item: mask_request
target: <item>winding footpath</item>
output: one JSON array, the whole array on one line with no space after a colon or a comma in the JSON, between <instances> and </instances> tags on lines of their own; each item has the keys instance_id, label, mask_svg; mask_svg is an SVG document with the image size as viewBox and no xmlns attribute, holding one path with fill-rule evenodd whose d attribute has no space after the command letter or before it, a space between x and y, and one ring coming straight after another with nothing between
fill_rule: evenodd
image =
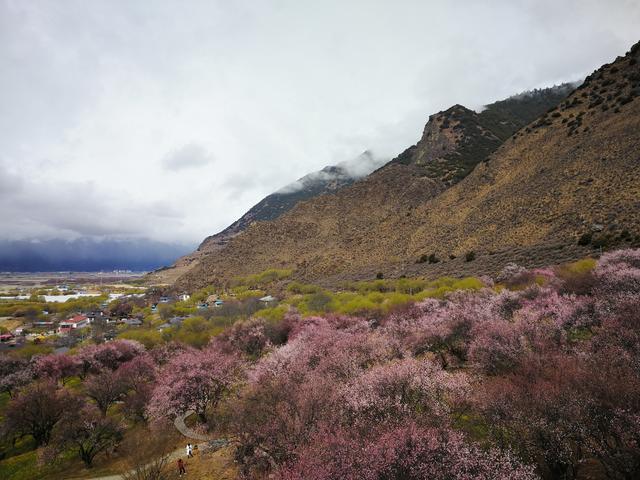
<instances>
[{"instance_id":1,"label":"winding footpath","mask_svg":"<svg viewBox=\"0 0 640 480\"><path fill-rule=\"evenodd\" d=\"M194 411L190 410L179 416L174 420L174 424L177 430L184 436L191 439L201 441L212 441L215 439L210 436L196 432L188 427L185 422L186 419L195 413Z\"/></svg>"}]
</instances>

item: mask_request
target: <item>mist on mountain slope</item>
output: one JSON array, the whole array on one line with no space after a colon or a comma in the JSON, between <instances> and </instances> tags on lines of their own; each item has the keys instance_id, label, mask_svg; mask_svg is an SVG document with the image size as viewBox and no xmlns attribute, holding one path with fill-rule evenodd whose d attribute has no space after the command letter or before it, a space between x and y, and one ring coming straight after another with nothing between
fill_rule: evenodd
<instances>
[{"instance_id":1,"label":"mist on mountain slope","mask_svg":"<svg viewBox=\"0 0 640 480\"><path fill-rule=\"evenodd\" d=\"M343 182L362 178L388 162L389 159L376 156L373 152L367 150L355 158L341 162L334 166L328 166L319 171L313 172L279 189L275 194L290 194L318 184L328 184L334 181L339 181Z\"/></svg>"}]
</instances>

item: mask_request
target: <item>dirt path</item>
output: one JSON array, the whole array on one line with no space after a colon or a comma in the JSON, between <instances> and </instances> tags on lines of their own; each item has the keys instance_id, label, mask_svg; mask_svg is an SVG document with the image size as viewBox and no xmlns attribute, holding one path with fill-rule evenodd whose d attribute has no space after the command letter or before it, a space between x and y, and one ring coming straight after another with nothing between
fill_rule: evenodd
<instances>
[{"instance_id":1,"label":"dirt path","mask_svg":"<svg viewBox=\"0 0 640 480\"><path fill-rule=\"evenodd\" d=\"M185 447L181 447L170 453L167 462L170 466L176 462L178 458L182 458L187 461L186 454L186 445ZM89 477L84 480L122 480L121 474L117 474L115 475L104 476L98 477ZM198 449L201 450L207 446L207 443L197 444Z\"/></svg>"},{"instance_id":2,"label":"dirt path","mask_svg":"<svg viewBox=\"0 0 640 480\"><path fill-rule=\"evenodd\" d=\"M196 413L193 411L187 411L186 413L180 416L176 417L174 424L177 430L184 436L191 439L201 441L211 441L215 439L209 436L194 431L187 426L185 422L186 419Z\"/></svg>"},{"instance_id":3,"label":"dirt path","mask_svg":"<svg viewBox=\"0 0 640 480\"><path fill-rule=\"evenodd\" d=\"M186 425L185 420L196 412L193 411L187 411L186 413L178 417L173 421L176 428L181 434L187 438L204 442L196 445L200 451L206 450L210 442L214 441L214 438L194 431ZM185 447L180 447L169 455L168 463L171 464L175 462L179 458L186 458L186 454ZM97 477L89 477L84 480L122 480L122 476L118 473L117 475L113 475Z\"/></svg>"}]
</instances>

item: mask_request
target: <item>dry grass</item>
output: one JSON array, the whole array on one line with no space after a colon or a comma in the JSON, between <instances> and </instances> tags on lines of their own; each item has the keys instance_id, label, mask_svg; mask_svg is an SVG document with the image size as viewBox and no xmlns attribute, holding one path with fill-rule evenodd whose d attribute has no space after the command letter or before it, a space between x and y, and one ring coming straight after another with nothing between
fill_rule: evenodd
<instances>
[{"instance_id":1,"label":"dry grass","mask_svg":"<svg viewBox=\"0 0 640 480\"><path fill-rule=\"evenodd\" d=\"M190 459L186 462L187 478L202 480L234 480L238 478L238 472L233 460L233 452L231 447L227 447L212 453L198 453L194 458ZM174 460L173 467L177 472L177 467Z\"/></svg>"}]
</instances>

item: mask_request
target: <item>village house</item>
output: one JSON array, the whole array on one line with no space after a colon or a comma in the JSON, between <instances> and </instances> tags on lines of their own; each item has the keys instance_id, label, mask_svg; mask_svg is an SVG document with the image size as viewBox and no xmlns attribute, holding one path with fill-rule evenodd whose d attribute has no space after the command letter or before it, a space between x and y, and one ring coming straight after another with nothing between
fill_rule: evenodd
<instances>
[{"instance_id":1,"label":"village house","mask_svg":"<svg viewBox=\"0 0 640 480\"><path fill-rule=\"evenodd\" d=\"M143 321L141 319L137 318L124 318L123 320L122 318L122 323L128 326L133 326L138 327L143 325Z\"/></svg>"},{"instance_id":2,"label":"village house","mask_svg":"<svg viewBox=\"0 0 640 480\"><path fill-rule=\"evenodd\" d=\"M220 307L224 305L224 303L220 298L218 295L213 294L208 296L205 302L207 306Z\"/></svg>"},{"instance_id":3,"label":"village house","mask_svg":"<svg viewBox=\"0 0 640 480\"><path fill-rule=\"evenodd\" d=\"M104 317L104 312L99 310L97 311L91 311L86 313L85 315L88 319L89 323L93 323L98 319Z\"/></svg>"},{"instance_id":4,"label":"village house","mask_svg":"<svg viewBox=\"0 0 640 480\"><path fill-rule=\"evenodd\" d=\"M10 333L6 333L4 334L0 334L0 342L8 342L14 338L14 335Z\"/></svg>"},{"instance_id":5,"label":"village house","mask_svg":"<svg viewBox=\"0 0 640 480\"><path fill-rule=\"evenodd\" d=\"M89 320L87 316L83 315L77 315L69 319L62 321L58 324L58 333L63 334L68 334L72 330L80 329L84 328L89 327Z\"/></svg>"},{"instance_id":6,"label":"village house","mask_svg":"<svg viewBox=\"0 0 640 480\"><path fill-rule=\"evenodd\" d=\"M266 305L268 305L276 301L277 299L274 297L270 295L267 295L267 296L260 298L259 301Z\"/></svg>"},{"instance_id":7,"label":"village house","mask_svg":"<svg viewBox=\"0 0 640 480\"><path fill-rule=\"evenodd\" d=\"M24 325L19 326L14 330L14 334L17 335L21 335L26 334L26 333L29 329L33 328L33 324L29 323L22 324Z\"/></svg>"},{"instance_id":8,"label":"village house","mask_svg":"<svg viewBox=\"0 0 640 480\"><path fill-rule=\"evenodd\" d=\"M107 315L105 315L96 317L92 323L99 325L105 325L116 324L118 323L117 318L111 317Z\"/></svg>"}]
</instances>

